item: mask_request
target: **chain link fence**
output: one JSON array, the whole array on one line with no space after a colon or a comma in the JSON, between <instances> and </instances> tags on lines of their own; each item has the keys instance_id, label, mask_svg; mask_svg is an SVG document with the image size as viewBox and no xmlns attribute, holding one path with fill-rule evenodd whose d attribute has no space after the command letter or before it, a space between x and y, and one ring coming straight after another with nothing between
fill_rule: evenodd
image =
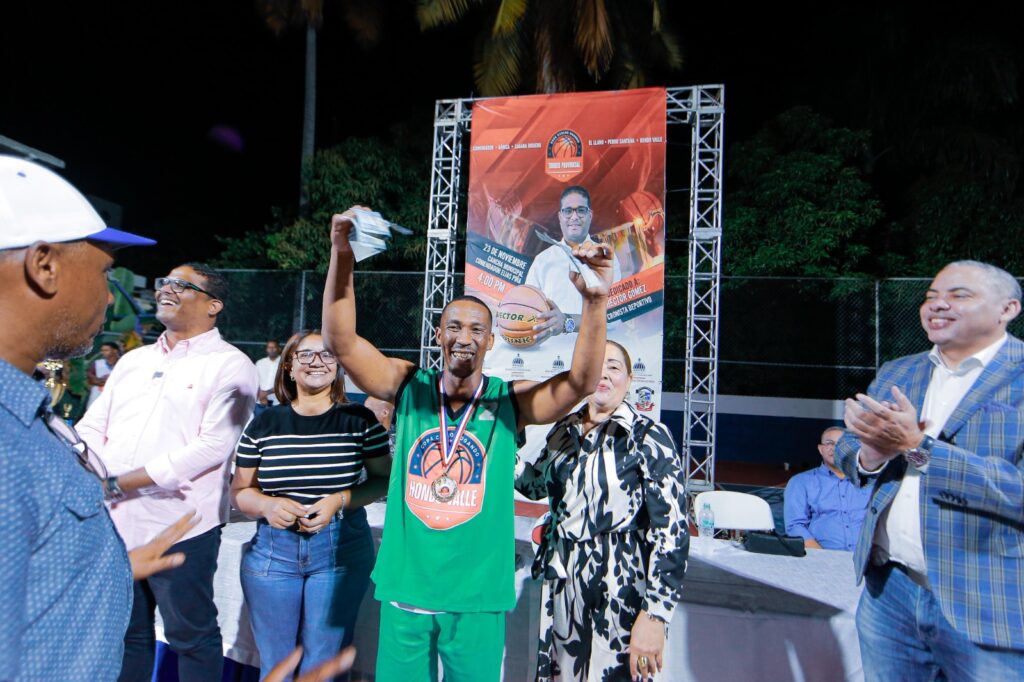
<instances>
[{"instance_id":1,"label":"chain link fence","mask_svg":"<svg viewBox=\"0 0 1024 682\"><path fill-rule=\"evenodd\" d=\"M320 328L322 317L322 297L326 276L312 271L297 272L254 270L224 270L230 289L229 300L218 326L225 338L255 359L263 356L266 342L274 338L283 344L296 330ZM422 312L423 272L362 271L354 273L357 295L357 323L360 334L371 341L387 355L418 361ZM458 291L462 290L461 275L456 285Z\"/></svg>"},{"instance_id":2,"label":"chain link fence","mask_svg":"<svg viewBox=\"0 0 1024 682\"><path fill-rule=\"evenodd\" d=\"M719 342L719 392L723 394L820 399L841 399L866 388L880 362L930 348L920 324L918 313L929 279L893 279L889 280L727 277L721 283ZM261 357L267 339L285 341L294 330L320 327L324 276L318 273L245 270L227 270L232 295L219 326L225 337L255 359ZM358 331L387 354L418 361L424 273L367 271L356 273ZM686 276L666 277L664 391L683 390L686 323ZM1017 336L1024 335L1024 319L1017 318L1009 330ZM453 291L462 292L464 282L459 274Z\"/></svg>"}]
</instances>

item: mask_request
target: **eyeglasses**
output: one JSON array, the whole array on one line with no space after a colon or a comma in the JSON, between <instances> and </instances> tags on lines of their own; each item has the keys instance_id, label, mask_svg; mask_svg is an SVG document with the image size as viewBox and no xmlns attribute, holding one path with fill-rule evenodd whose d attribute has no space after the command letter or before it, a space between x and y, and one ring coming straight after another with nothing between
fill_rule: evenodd
<instances>
[{"instance_id":1,"label":"eyeglasses","mask_svg":"<svg viewBox=\"0 0 1024 682\"><path fill-rule=\"evenodd\" d=\"M592 212L589 206L580 206L578 207L564 207L560 209L561 215L566 218L570 218L574 212L582 219L587 217Z\"/></svg>"},{"instance_id":2,"label":"eyeglasses","mask_svg":"<svg viewBox=\"0 0 1024 682\"><path fill-rule=\"evenodd\" d=\"M109 477L106 468L96 453L82 439L75 429L53 412L48 412L45 421L47 428L73 450L78 461L86 471L98 478L103 485Z\"/></svg>"},{"instance_id":3,"label":"eyeglasses","mask_svg":"<svg viewBox=\"0 0 1024 682\"><path fill-rule=\"evenodd\" d=\"M835 447L837 441L831 441L827 440L819 444L822 446L827 447Z\"/></svg>"},{"instance_id":4,"label":"eyeglasses","mask_svg":"<svg viewBox=\"0 0 1024 682\"><path fill-rule=\"evenodd\" d=\"M318 358L324 365L334 364L336 361L334 354L327 350L320 351L304 350L294 352L295 359L301 364L308 365L313 363L314 357Z\"/></svg>"},{"instance_id":5,"label":"eyeglasses","mask_svg":"<svg viewBox=\"0 0 1024 682\"><path fill-rule=\"evenodd\" d=\"M191 289L204 294L214 299L219 299L218 297L206 290L193 283L178 278L164 277L154 279L154 290L158 291L166 287L170 287L171 291L176 294L181 294L187 289Z\"/></svg>"}]
</instances>

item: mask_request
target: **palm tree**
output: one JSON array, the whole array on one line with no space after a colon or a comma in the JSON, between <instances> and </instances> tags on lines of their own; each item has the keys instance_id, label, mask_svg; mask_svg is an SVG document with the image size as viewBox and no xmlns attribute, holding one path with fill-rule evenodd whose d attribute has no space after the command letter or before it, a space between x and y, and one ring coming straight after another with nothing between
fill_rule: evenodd
<instances>
[{"instance_id":1,"label":"palm tree","mask_svg":"<svg viewBox=\"0 0 1024 682\"><path fill-rule=\"evenodd\" d=\"M677 40L664 21L664 0L516 0L422 0L417 7L418 22L423 30L459 22L470 13L471 5L480 5L484 28L478 36L474 77L481 96L506 95L522 90L547 93L576 90L579 85L588 83L613 89L643 87L654 69L680 69L683 56Z\"/></svg>"},{"instance_id":2,"label":"palm tree","mask_svg":"<svg viewBox=\"0 0 1024 682\"><path fill-rule=\"evenodd\" d=\"M317 35L323 21L324 9L324 0L257 0L257 9L269 28L277 35L281 35L287 27L302 27L305 32L304 102L301 156L302 169L306 168L312 160L315 148L317 51ZM378 39L380 22L379 6L372 0L346 0L343 7L345 23L354 31L357 42L364 46L372 45ZM304 215L308 212L308 199L304 172L300 176L300 196L299 203L300 213Z\"/></svg>"}]
</instances>

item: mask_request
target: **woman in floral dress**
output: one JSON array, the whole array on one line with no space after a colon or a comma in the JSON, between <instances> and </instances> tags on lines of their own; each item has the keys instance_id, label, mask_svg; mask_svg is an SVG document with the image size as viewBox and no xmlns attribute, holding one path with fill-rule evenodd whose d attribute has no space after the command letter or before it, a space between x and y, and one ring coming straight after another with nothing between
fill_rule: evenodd
<instances>
[{"instance_id":1,"label":"woman in floral dress","mask_svg":"<svg viewBox=\"0 0 1024 682\"><path fill-rule=\"evenodd\" d=\"M520 463L515 488L531 499L549 498L551 517L534 565L534 575L544 575L537 681L588 680L606 682L654 677L662 668L666 629L676 603L680 600L689 546L685 493L680 459L668 428L640 414L625 398L630 387L632 368L628 352L618 342L607 342L603 378L582 408L557 423L548 434L546 446L535 463Z\"/></svg>"}]
</instances>

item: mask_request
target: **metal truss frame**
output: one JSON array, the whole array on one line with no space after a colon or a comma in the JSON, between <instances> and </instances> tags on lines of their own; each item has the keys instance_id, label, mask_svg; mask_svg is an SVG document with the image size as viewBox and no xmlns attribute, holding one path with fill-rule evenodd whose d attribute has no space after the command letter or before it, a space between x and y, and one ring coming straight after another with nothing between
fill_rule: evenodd
<instances>
[{"instance_id":1,"label":"metal truss frame","mask_svg":"<svg viewBox=\"0 0 1024 682\"><path fill-rule=\"evenodd\" d=\"M667 124L688 124L691 128L691 157L687 321L682 442L687 489L692 494L714 488L719 311L721 260L724 85L706 85L667 89ZM453 293L456 237L464 133L470 130L473 99L438 100L435 105L434 146L424 288L420 366L440 368L442 360L435 334L441 310Z\"/></svg>"},{"instance_id":2,"label":"metal truss frame","mask_svg":"<svg viewBox=\"0 0 1024 682\"><path fill-rule=\"evenodd\" d=\"M682 445L685 461L686 489L691 496L714 488L716 427L716 405L718 385L718 341L721 264L724 85L712 85L668 90L668 122L689 122L691 129L691 158L687 310Z\"/></svg>"},{"instance_id":3,"label":"metal truss frame","mask_svg":"<svg viewBox=\"0 0 1024 682\"><path fill-rule=\"evenodd\" d=\"M454 250L457 234L458 206L463 146L463 133L469 130L473 99L436 100L435 111L433 157L427 239L421 334L420 367L441 369L442 359L435 333L443 307L452 296L455 276L454 268L456 260Z\"/></svg>"}]
</instances>

